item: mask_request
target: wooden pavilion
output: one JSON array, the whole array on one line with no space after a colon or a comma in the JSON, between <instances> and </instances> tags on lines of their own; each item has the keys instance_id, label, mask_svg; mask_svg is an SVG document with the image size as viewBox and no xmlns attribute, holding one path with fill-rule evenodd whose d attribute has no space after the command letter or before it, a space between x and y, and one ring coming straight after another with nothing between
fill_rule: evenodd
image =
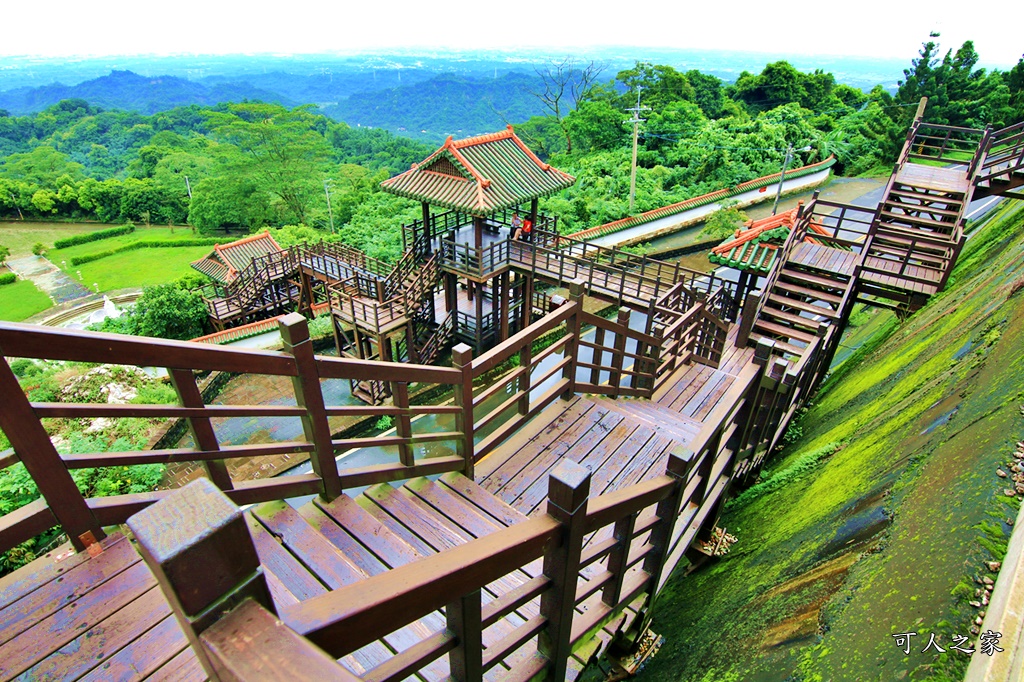
<instances>
[{"instance_id":1,"label":"wooden pavilion","mask_svg":"<svg viewBox=\"0 0 1024 682\"><path fill-rule=\"evenodd\" d=\"M280 253L282 249L273 238L267 230L257 234L246 237L224 245L216 244L212 252L206 256L192 263L192 267L219 282L227 284L235 279L239 272L250 266L254 258Z\"/></svg>"},{"instance_id":2,"label":"wooden pavilion","mask_svg":"<svg viewBox=\"0 0 1024 682\"><path fill-rule=\"evenodd\" d=\"M381 184L382 190L421 202L423 219L411 225L406 240L406 248L427 260L436 248L446 249L445 258L463 261L467 265L465 274L445 273L444 284L446 312L460 319L455 326L470 334L460 335L478 350L507 338L511 319L513 328L528 325L533 286L524 276L506 271L472 274L487 257L485 250L491 243L513 238L512 213L517 212L536 227L547 221L538 215L538 199L572 186L576 179L542 161L516 134L510 124L506 130L459 140L449 137L441 147L421 162ZM462 287L466 289L464 299L459 295Z\"/></svg>"}]
</instances>

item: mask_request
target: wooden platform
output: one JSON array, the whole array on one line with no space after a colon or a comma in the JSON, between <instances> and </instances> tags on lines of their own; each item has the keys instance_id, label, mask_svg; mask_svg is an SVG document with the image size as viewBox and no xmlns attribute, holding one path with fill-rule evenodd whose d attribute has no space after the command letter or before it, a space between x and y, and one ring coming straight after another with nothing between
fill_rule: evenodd
<instances>
[{"instance_id":1,"label":"wooden platform","mask_svg":"<svg viewBox=\"0 0 1024 682\"><path fill-rule=\"evenodd\" d=\"M840 275L851 276L859 260L859 255L851 251L805 242L801 242L794 247L788 262Z\"/></svg>"},{"instance_id":2,"label":"wooden platform","mask_svg":"<svg viewBox=\"0 0 1024 682\"><path fill-rule=\"evenodd\" d=\"M910 163L906 163L900 169L895 178L896 183L935 191L962 194L966 194L970 187L970 182L964 168L950 168Z\"/></svg>"},{"instance_id":3,"label":"wooden platform","mask_svg":"<svg viewBox=\"0 0 1024 682\"><path fill-rule=\"evenodd\" d=\"M154 578L128 539L118 533L101 542L105 550L95 558L86 553L68 555L69 545L54 551L0 580L0 679L107 680L202 680L206 678Z\"/></svg>"}]
</instances>

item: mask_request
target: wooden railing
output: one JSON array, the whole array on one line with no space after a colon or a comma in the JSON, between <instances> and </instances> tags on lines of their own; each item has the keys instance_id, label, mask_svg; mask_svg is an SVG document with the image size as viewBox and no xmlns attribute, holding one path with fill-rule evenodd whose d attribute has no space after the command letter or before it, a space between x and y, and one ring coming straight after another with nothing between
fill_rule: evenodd
<instances>
[{"instance_id":1,"label":"wooden railing","mask_svg":"<svg viewBox=\"0 0 1024 682\"><path fill-rule=\"evenodd\" d=\"M501 403L486 414L474 419L469 411L463 418L473 424L473 433L489 432L476 444L475 457L478 461L559 397L570 397L574 392L574 371L582 305L578 300L573 300L471 361L471 377L476 379L513 358L518 358L518 366L484 390L474 395L471 386L463 389L472 399L463 401L467 410L481 405L496 395L506 396ZM566 333L563 337L534 355L533 345L536 340L564 324ZM543 373L534 371L545 359L559 353L563 356ZM551 385L541 395L533 397L535 390L550 381ZM469 358L469 349L465 346L463 358ZM462 366L460 361L454 361L457 367Z\"/></svg>"},{"instance_id":2,"label":"wooden railing","mask_svg":"<svg viewBox=\"0 0 1024 682\"><path fill-rule=\"evenodd\" d=\"M974 184L997 181L1008 181L1013 174L1024 172L1024 121L997 131L990 132L986 138L984 159L980 162Z\"/></svg>"},{"instance_id":3,"label":"wooden railing","mask_svg":"<svg viewBox=\"0 0 1024 682\"><path fill-rule=\"evenodd\" d=\"M407 388L410 383L465 386L470 370L314 356L305 318L294 313L281 320L280 326L285 353L233 349L183 342L64 330L0 322L0 348L6 357L166 367L179 399L179 405L160 405L28 402L6 360L0 362L0 428L10 440L15 454L0 460L5 466L21 460L39 488L42 499L0 518L0 550L5 551L52 526L61 525L77 548L103 537L102 527L118 523L167 494L161 491L85 499L74 485L69 471L80 468L197 461L204 466L210 479L239 505L313 494L334 498L345 488L449 471L472 471L473 436L464 430L424 434L410 432L409 419L424 414L463 414L459 398L450 406L410 406ZM89 453L58 454L40 420L51 418L98 418L181 418L189 421L195 445L190 448ZM292 378L295 405L205 405L196 383L195 371L218 371L283 376ZM302 421L304 437L296 441L243 445L223 445L210 420L229 417L294 417ZM395 399L391 406L326 406L320 384L323 379L377 380L390 383ZM313 473L280 475L268 480L233 481L226 463L230 460L291 453L309 453ZM388 437L332 439L329 416L396 416L397 434ZM398 463L339 470L335 456L366 446L397 446ZM459 454L416 460L413 446L429 442L449 442Z\"/></svg>"},{"instance_id":4,"label":"wooden railing","mask_svg":"<svg viewBox=\"0 0 1024 682\"><path fill-rule=\"evenodd\" d=\"M908 142L900 159L901 164L908 161L921 160L939 163L948 163L970 167L978 151L984 132L977 129L927 123L917 119L912 125L908 134Z\"/></svg>"}]
</instances>

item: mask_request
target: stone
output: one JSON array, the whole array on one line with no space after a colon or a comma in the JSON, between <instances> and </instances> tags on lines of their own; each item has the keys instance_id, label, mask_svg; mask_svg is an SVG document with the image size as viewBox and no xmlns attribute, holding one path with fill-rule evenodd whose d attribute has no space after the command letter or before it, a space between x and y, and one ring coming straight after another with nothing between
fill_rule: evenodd
<instances>
[{"instance_id":1,"label":"stone","mask_svg":"<svg viewBox=\"0 0 1024 682\"><path fill-rule=\"evenodd\" d=\"M973 635L977 635L981 632L980 631L978 627L972 625L970 629L971 634Z\"/></svg>"},{"instance_id":2,"label":"stone","mask_svg":"<svg viewBox=\"0 0 1024 682\"><path fill-rule=\"evenodd\" d=\"M982 578L983 583L987 586L989 586L994 585L994 581L990 577L986 576Z\"/></svg>"},{"instance_id":3,"label":"stone","mask_svg":"<svg viewBox=\"0 0 1024 682\"><path fill-rule=\"evenodd\" d=\"M979 616L975 618L975 624L979 626L983 624L983 617Z\"/></svg>"},{"instance_id":4,"label":"stone","mask_svg":"<svg viewBox=\"0 0 1024 682\"><path fill-rule=\"evenodd\" d=\"M1003 494L1008 497L1015 497L1016 494L1014 489L1004 489Z\"/></svg>"},{"instance_id":5,"label":"stone","mask_svg":"<svg viewBox=\"0 0 1024 682\"><path fill-rule=\"evenodd\" d=\"M1006 478L1008 474L1000 468L996 472L998 476L1002 478Z\"/></svg>"},{"instance_id":6,"label":"stone","mask_svg":"<svg viewBox=\"0 0 1024 682\"><path fill-rule=\"evenodd\" d=\"M983 597L982 596L981 605L986 607L989 603L988 593L985 593Z\"/></svg>"},{"instance_id":7,"label":"stone","mask_svg":"<svg viewBox=\"0 0 1024 682\"><path fill-rule=\"evenodd\" d=\"M983 618L986 616L987 612L983 610L981 611L979 611L979 617Z\"/></svg>"},{"instance_id":8,"label":"stone","mask_svg":"<svg viewBox=\"0 0 1024 682\"><path fill-rule=\"evenodd\" d=\"M983 605L980 602L971 600L969 603L969 605L975 608L979 608Z\"/></svg>"},{"instance_id":9,"label":"stone","mask_svg":"<svg viewBox=\"0 0 1024 682\"><path fill-rule=\"evenodd\" d=\"M1001 565L1001 561L990 561L985 563L991 572L999 572Z\"/></svg>"}]
</instances>

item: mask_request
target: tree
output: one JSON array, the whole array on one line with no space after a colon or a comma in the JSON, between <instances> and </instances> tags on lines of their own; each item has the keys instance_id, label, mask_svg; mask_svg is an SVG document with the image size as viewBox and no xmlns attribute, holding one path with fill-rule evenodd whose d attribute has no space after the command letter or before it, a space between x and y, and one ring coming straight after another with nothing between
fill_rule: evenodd
<instances>
[{"instance_id":1,"label":"tree","mask_svg":"<svg viewBox=\"0 0 1024 682\"><path fill-rule=\"evenodd\" d=\"M592 61L585 64L568 55L559 62L548 63L545 67L535 69L541 79L542 89L533 93L551 113L564 134L566 143L566 151L571 153L573 148L570 132L564 121L565 117L575 109L603 71L604 66Z\"/></svg>"},{"instance_id":2,"label":"tree","mask_svg":"<svg viewBox=\"0 0 1024 682\"><path fill-rule=\"evenodd\" d=\"M705 222L705 226L700 234L713 239L724 239L732 236L748 219L747 215L736 207L736 200L722 202L722 208L714 212Z\"/></svg>"},{"instance_id":3,"label":"tree","mask_svg":"<svg viewBox=\"0 0 1024 682\"><path fill-rule=\"evenodd\" d=\"M257 103L229 104L226 112L209 113L209 121L217 137L230 144L217 146L222 165L221 182L248 182L269 196L280 221L307 223L312 205L323 198L322 179L325 165L330 155L330 148L323 135L314 128L320 121L303 108L289 110L277 105Z\"/></svg>"},{"instance_id":4,"label":"tree","mask_svg":"<svg viewBox=\"0 0 1024 682\"><path fill-rule=\"evenodd\" d=\"M206 308L201 296L197 293L185 290L173 283L155 286L145 287L131 314L137 335L174 339L188 340L202 335L208 316Z\"/></svg>"},{"instance_id":5,"label":"tree","mask_svg":"<svg viewBox=\"0 0 1024 682\"><path fill-rule=\"evenodd\" d=\"M0 266L5 265L7 259L10 255L10 248L4 245L0 245Z\"/></svg>"},{"instance_id":6,"label":"tree","mask_svg":"<svg viewBox=\"0 0 1024 682\"><path fill-rule=\"evenodd\" d=\"M620 106L626 107L635 105L637 91L642 88L643 104L657 110L677 101L694 101L695 92L686 75L669 66L637 61L632 69L623 70L616 75L616 81L620 82L627 90L620 101Z\"/></svg>"}]
</instances>

